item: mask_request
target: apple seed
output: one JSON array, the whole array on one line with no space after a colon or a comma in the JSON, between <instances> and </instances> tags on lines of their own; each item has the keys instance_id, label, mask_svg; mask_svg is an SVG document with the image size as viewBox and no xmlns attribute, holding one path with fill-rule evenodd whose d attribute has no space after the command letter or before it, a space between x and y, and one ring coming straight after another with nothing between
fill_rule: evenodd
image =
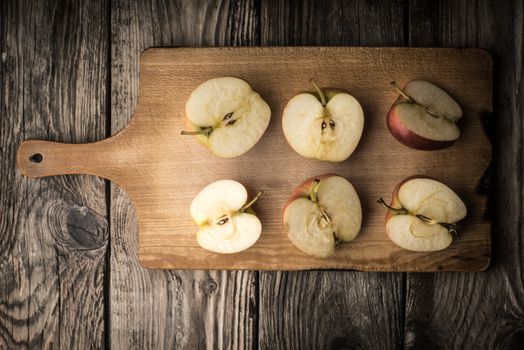
<instances>
[{"instance_id":1,"label":"apple seed","mask_svg":"<svg viewBox=\"0 0 524 350\"><path fill-rule=\"evenodd\" d=\"M224 217L216 223L219 225L223 225L229 221L229 217Z\"/></svg>"},{"instance_id":2,"label":"apple seed","mask_svg":"<svg viewBox=\"0 0 524 350\"><path fill-rule=\"evenodd\" d=\"M309 80L316 90L319 96L322 106L325 107L327 103L326 99L324 94L317 84L315 82L313 78L312 78Z\"/></svg>"}]
</instances>

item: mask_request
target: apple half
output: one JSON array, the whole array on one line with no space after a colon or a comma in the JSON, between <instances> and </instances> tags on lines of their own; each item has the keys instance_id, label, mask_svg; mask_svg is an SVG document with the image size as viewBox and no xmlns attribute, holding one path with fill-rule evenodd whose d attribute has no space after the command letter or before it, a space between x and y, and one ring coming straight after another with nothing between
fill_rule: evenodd
<instances>
[{"instance_id":1,"label":"apple half","mask_svg":"<svg viewBox=\"0 0 524 350\"><path fill-rule=\"evenodd\" d=\"M414 80L408 83L402 91L394 82L391 83L400 94L399 98L392 106L387 117L387 126L393 136L401 143L411 148L421 150L436 150L446 148L452 145L460 137L460 131L455 123L463 116L462 108L450 95L436 85L426 81Z\"/></svg>"},{"instance_id":2,"label":"apple half","mask_svg":"<svg viewBox=\"0 0 524 350\"><path fill-rule=\"evenodd\" d=\"M354 151L358 144L362 134L364 125L364 115L361 105L353 96L339 89L326 89L322 90L311 80L318 93L301 93L290 99L284 109L282 120L283 133L288 143L296 152L304 157L333 162L340 162L346 160Z\"/></svg>"},{"instance_id":3,"label":"apple half","mask_svg":"<svg viewBox=\"0 0 524 350\"><path fill-rule=\"evenodd\" d=\"M417 176L405 179L397 185L392 194L392 201L388 206L383 199L378 200L388 208L386 216L386 231L389 238L400 247L412 251L421 252L440 251L450 246L453 240L453 235L457 233L458 227L457 223L467 215L467 209L464 203L454 191L444 184L431 178Z\"/></svg>"},{"instance_id":4,"label":"apple half","mask_svg":"<svg viewBox=\"0 0 524 350\"><path fill-rule=\"evenodd\" d=\"M185 106L186 122L192 131L182 131L182 135L195 135L197 141L208 148L214 155L224 158L231 158L240 156L253 147L260 139L269 125L271 113L269 105L263 100L259 94L252 90L249 84L240 78L232 77L221 77L208 80L197 87L191 94Z\"/></svg>"},{"instance_id":5,"label":"apple half","mask_svg":"<svg viewBox=\"0 0 524 350\"><path fill-rule=\"evenodd\" d=\"M252 246L259 239L262 228L261 223L250 206L261 196L261 191L251 201L247 203L248 195L246 189L241 183L233 180L219 180L208 185L199 192L193 200L190 206L190 214L193 220L199 227L197 234L197 242L203 248L212 252L228 254L242 251Z\"/></svg>"},{"instance_id":6,"label":"apple half","mask_svg":"<svg viewBox=\"0 0 524 350\"><path fill-rule=\"evenodd\" d=\"M359 233L362 220L362 210L358 195L351 183L344 178L335 174L325 174L308 179L295 189L289 199L284 209L283 216L283 222L287 235L293 244L305 253L313 256L322 258L330 256L335 252L335 248L341 243L353 240Z\"/></svg>"}]
</instances>

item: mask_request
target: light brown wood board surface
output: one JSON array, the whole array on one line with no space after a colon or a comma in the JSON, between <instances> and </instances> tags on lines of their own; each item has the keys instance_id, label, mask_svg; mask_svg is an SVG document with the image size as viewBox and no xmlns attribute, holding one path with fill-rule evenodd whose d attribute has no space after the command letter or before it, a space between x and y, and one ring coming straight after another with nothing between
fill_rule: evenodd
<instances>
[{"instance_id":1,"label":"light brown wood board surface","mask_svg":"<svg viewBox=\"0 0 524 350\"><path fill-rule=\"evenodd\" d=\"M490 258L490 223L487 219L487 198L476 189L491 160L491 147L483 128L482 118L492 112L492 61L489 53L476 49L305 47L259 47L255 48L155 48L144 51L140 59L140 85L138 106L130 125L109 139L87 144L65 144L47 141L31 140L22 143L17 153L17 163L22 174L33 177L83 173L108 178L127 191L136 207L139 223L139 258L144 267L162 269L241 269L264 270L347 269L373 271L478 271L487 268ZM214 156L192 137L179 135L184 128L184 105L192 90L208 79L221 76L235 76L245 79L270 105L272 112L270 125L260 142L246 154L234 159L221 159ZM333 171L348 179L356 188L363 206L363 225L359 236L353 241L342 245L332 257L322 259L309 256L294 247L285 234L282 222L282 209L292 190L306 178ZM344 88L359 100L365 112L365 130L354 155L342 163L329 163L302 158L289 147L281 131L281 113L288 99L300 92L311 89L309 78L313 78L322 87ZM410 175L427 175L446 183L459 194L468 207L468 216L461 224L461 230L450 247L440 252L418 253L403 250L392 243L385 234L385 208L375 202L379 197L390 199L392 190L399 181ZM265 191L254 208L262 222L263 232L258 242L246 251L228 255L215 254L198 247L195 236L197 229L189 215L189 205L194 196L207 184L223 178L235 179L252 189ZM401 86L413 79L429 80L447 90L463 107L464 115L460 121L461 137L451 148L432 152L412 150L398 143L387 130L386 113L399 94L389 85L393 79ZM38 164L29 159L38 152L44 159Z\"/></svg>"}]
</instances>

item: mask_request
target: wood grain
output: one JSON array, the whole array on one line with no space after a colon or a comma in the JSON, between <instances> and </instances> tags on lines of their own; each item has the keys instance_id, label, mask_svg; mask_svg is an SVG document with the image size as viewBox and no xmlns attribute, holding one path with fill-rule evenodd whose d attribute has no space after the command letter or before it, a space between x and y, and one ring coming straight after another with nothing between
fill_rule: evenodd
<instances>
[{"instance_id":1,"label":"wood grain","mask_svg":"<svg viewBox=\"0 0 524 350\"><path fill-rule=\"evenodd\" d=\"M403 298L403 280L395 274L370 274L355 272L327 271L304 271L300 272L262 272L260 297L261 311L260 349L341 349L382 348L389 349L398 347L402 340L401 320L403 309L399 303Z\"/></svg>"},{"instance_id":2,"label":"wood grain","mask_svg":"<svg viewBox=\"0 0 524 350\"><path fill-rule=\"evenodd\" d=\"M351 271L329 271L273 272L261 271L260 275L259 292L260 315L258 336L260 349L312 349L316 348L347 349L392 349L401 347L404 335L403 325L405 273L366 273ZM299 3L264 1L261 6L261 12L266 20L261 23L262 44L270 44L277 36L279 45L298 44L306 45L314 43L323 44L315 39L321 33L327 33L335 38L330 44L342 46L375 45L400 45L403 41L403 5L397 2L332 2L321 10L304 4L327 3L314 1ZM311 23L313 28L303 35L295 36L301 23ZM370 29L367 23L378 20L384 21L380 27ZM287 21L289 12L299 13L294 21ZM335 20L331 13L338 14L342 20ZM308 339L314 339L313 345L308 343ZM331 20L322 22L327 16ZM320 316L323 322L316 322ZM344 293L349 287L350 293ZM398 20L392 21L392 16Z\"/></svg>"},{"instance_id":3,"label":"wood grain","mask_svg":"<svg viewBox=\"0 0 524 350\"><path fill-rule=\"evenodd\" d=\"M122 189L112 185L111 206L111 308L110 327L111 339L108 345L116 349L171 348L193 349L198 348L252 348L256 342L257 312L257 273L241 271L233 272L207 271L157 271L144 269L138 262L138 226L135 209L128 196ZM136 108L139 83L139 56L143 50L152 46L184 46L251 45L259 42L257 3L253 1L153 1L136 2L114 1L111 10L112 26L111 92L112 132L115 133L127 126Z\"/></svg>"},{"instance_id":4,"label":"wood grain","mask_svg":"<svg viewBox=\"0 0 524 350\"><path fill-rule=\"evenodd\" d=\"M83 176L69 176L35 180L22 177L15 167L15 149L24 138L40 138L69 142L85 142L103 138L106 118L107 32L107 1L84 2L75 6L69 2L58 6L52 2L16 1L2 1L0 5L0 53L1 57L0 80L0 140L1 146L0 189L0 349L33 348L101 348L104 342L104 276L107 235L105 184L102 179Z\"/></svg>"},{"instance_id":5,"label":"wood grain","mask_svg":"<svg viewBox=\"0 0 524 350\"><path fill-rule=\"evenodd\" d=\"M141 54L139 104L130 125L117 135L96 143L84 145L65 145L40 141L29 141L22 144L18 153L18 165L25 175L38 177L66 173L89 173L110 179L126 190L136 207L139 220L139 260L148 268L209 269L262 269L289 270L322 268L394 271L481 270L489 264L490 224L484 218L486 207L485 197L477 193L476 188L491 159L491 150L481 123L482 114L491 111L491 57L480 50L341 48L300 48L150 49ZM249 153L234 159L221 159L212 155L192 138L179 135L184 128L184 105L192 90L202 82L214 76L236 76L244 78L267 100L273 111L273 118L263 139ZM357 151L348 161L337 164L307 160L296 154L287 144L281 130L280 116L289 97L301 91L311 76L317 76L319 84L341 87L352 92L362 104L366 115L366 131ZM364 210L364 223L358 238L342 247L329 259L314 259L294 247L285 234L281 222L281 213L291 190L305 179L328 172L337 173L350 179L360 196ZM439 179L458 192L468 206L468 218L463 222L461 234L450 248L440 252L416 253L401 249L387 238L384 231L384 208L376 204L377 198L389 196L396 183L413 174L427 175ZM383 120L396 94L388 83L393 79L402 85L411 79L424 79L437 82L457 97L464 109L461 137L453 147L442 151L428 152L413 151L393 140ZM188 211L191 201L205 185L222 178L233 178L253 188L264 191L264 196L255 207L263 224L263 233L256 244L244 252L228 255L215 254L200 248L195 239L196 230ZM29 159L36 151L44 155L43 163L32 163Z\"/></svg>"},{"instance_id":6,"label":"wood grain","mask_svg":"<svg viewBox=\"0 0 524 350\"><path fill-rule=\"evenodd\" d=\"M523 228L523 203L522 162L524 102L522 71L523 38L523 5L521 1L496 2L492 1L444 1L432 2L410 1L410 46L474 46L486 48L495 56L494 111L491 127L494 145L494 161L491 181L493 228L493 255L491 267L484 273L407 274L407 286L405 347L414 349L425 348L457 348L521 349L524 342L524 258L522 246Z\"/></svg>"}]
</instances>

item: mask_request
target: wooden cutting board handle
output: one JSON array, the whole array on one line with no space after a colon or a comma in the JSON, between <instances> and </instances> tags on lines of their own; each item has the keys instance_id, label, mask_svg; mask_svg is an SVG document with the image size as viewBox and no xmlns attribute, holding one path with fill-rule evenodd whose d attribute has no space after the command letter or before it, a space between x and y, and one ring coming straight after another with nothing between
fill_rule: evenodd
<instances>
[{"instance_id":1,"label":"wooden cutting board handle","mask_svg":"<svg viewBox=\"0 0 524 350\"><path fill-rule=\"evenodd\" d=\"M108 178L109 173L103 169L108 165L107 158L111 152L107 140L97 142L81 144L71 144L39 140L26 140L20 145L17 152L17 166L23 175L34 178L57 175L74 174L89 174Z\"/></svg>"}]
</instances>

